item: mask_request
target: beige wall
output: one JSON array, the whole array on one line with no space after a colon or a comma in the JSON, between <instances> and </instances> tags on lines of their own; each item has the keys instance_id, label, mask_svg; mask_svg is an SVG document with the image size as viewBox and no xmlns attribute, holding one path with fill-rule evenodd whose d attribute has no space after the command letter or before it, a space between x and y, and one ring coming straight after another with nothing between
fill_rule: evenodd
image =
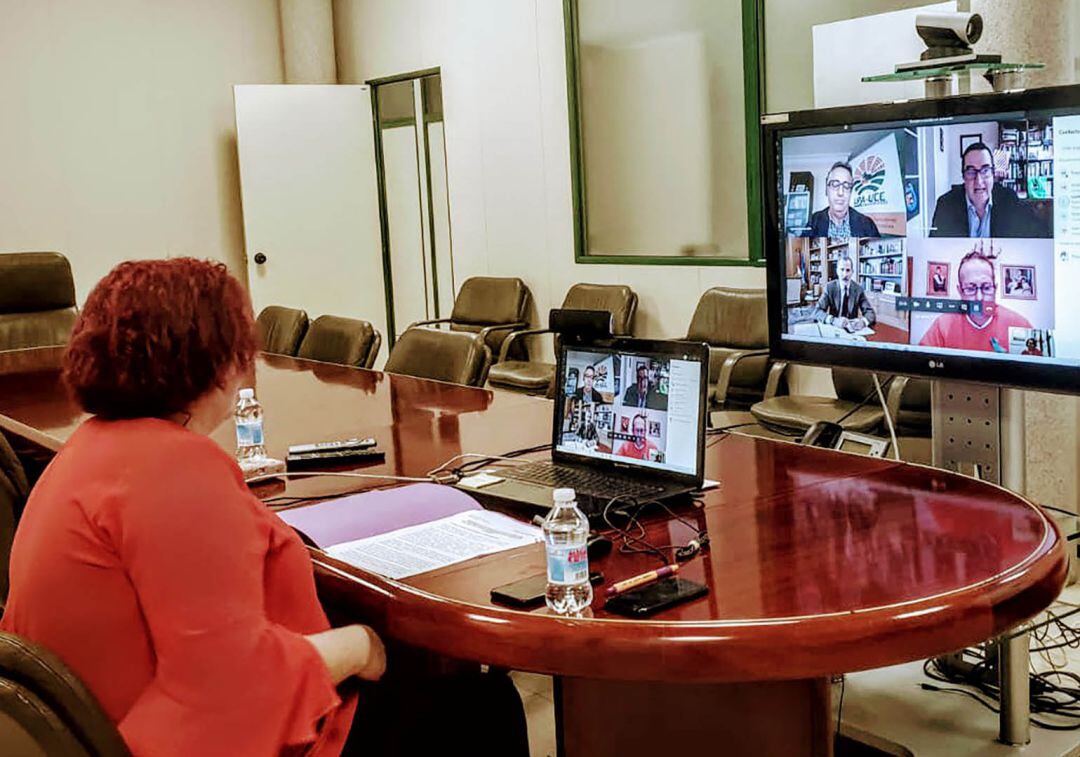
<instances>
[{"instance_id":1,"label":"beige wall","mask_svg":"<svg viewBox=\"0 0 1080 757\"><path fill-rule=\"evenodd\" d=\"M448 181L456 281L475 275L520 276L525 279L545 320L548 309L559 305L568 287L577 282L626 283L639 292L638 334L665 337L684 335L700 292L713 285L764 286L763 269L739 267L576 265L574 251L562 6L558 0L454 0L452 14L443 0L336 0L335 27L340 82L351 83L436 66L442 68ZM722 242L745 246L745 228L720 230Z\"/></svg>"},{"instance_id":2,"label":"beige wall","mask_svg":"<svg viewBox=\"0 0 1080 757\"><path fill-rule=\"evenodd\" d=\"M0 0L0 46L4 60L0 75L0 251L55 249L71 258L80 302L99 278L118 262L129 258L192 255L222 260L244 277L241 216L235 147L232 84L282 81L277 4L274 0L107 0Z\"/></svg>"}]
</instances>

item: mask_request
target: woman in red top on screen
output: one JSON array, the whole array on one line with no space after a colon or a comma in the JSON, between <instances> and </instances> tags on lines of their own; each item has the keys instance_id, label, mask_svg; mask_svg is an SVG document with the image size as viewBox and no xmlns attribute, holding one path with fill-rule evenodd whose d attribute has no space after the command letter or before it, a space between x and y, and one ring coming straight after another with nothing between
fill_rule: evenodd
<instances>
[{"instance_id":1,"label":"woman in red top on screen","mask_svg":"<svg viewBox=\"0 0 1080 757\"><path fill-rule=\"evenodd\" d=\"M1031 324L1024 316L996 303L997 285L994 263L977 249L962 257L958 267L958 288L961 299L967 303L980 303L979 312L949 313L938 316L918 343L924 346L941 347L965 350L1007 352L1009 343L1009 328L1032 329Z\"/></svg>"},{"instance_id":2,"label":"woman in red top on screen","mask_svg":"<svg viewBox=\"0 0 1080 757\"><path fill-rule=\"evenodd\" d=\"M360 625L331 629L316 597L311 562L299 538L247 490L236 461L207 435L229 417L239 385L250 372L256 347L250 304L242 286L219 264L188 259L122 263L93 289L76 323L64 360L63 378L81 407L95 416L83 423L45 471L29 498L11 554L11 594L0 626L55 651L91 689L136 755L275 755L287 750L322 755L340 753L356 706L355 697L340 698L335 685L348 677L379 678L386 663L378 636Z\"/></svg>"},{"instance_id":3,"label":"woman in red top on screen","mask_svg":"<svg viewBox=\"0 0 1080 757\"><path fill-rule=\"evenodd\" d=\"M637 413L632 420L632 431L633 439L624 441L615 454L621 457L650 461L654 460L657 449L656 445L647 439L646 432L646 416Z\"/></svg>"}]
</instances>

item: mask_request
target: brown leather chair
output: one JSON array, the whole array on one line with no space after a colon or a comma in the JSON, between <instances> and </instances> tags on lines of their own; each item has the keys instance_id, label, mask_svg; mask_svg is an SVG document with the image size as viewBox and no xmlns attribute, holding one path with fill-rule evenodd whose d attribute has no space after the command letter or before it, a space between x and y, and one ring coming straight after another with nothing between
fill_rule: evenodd
<instances>
[{"instance_id":1,"label":"brown leather chair","mask_svg":"<svg viewBox=\"0 0 1080 757\"><path fill-rule=\"evenodd\" d=\"M547 393L554 377L555 364L545 362L507 359L515 345L523 338L549 333L551 329L530 329L513 333L503 344L500 354L489 375L489 380L492 386L537 394ZM629 286L621 285L575 284L567 293L562 305L563 309L595 310L606 311L612 313L612 334L618 336L631 335L638 299L636 294Z\"/></svg>"},{"instance_id":2,"label":"brown leather chair","mask_svg":"<svg viewBox=\"0 0 1080 757\"><path fill-rule=\"evenodd\" d=\"M693 315L686 337L688 341L707 342L710 354L709 383L709 400L711 410L745 408L764 398L768 390L772 397L780 391L786 363L775 363L770 371L766 294L765 290L716 287L703 293Z\"/></svg>"},{"instance_id":3,"label":"brown leather chair","mask_svg":"<svg viewBox=\"0 0 1080 757\"><path fill-rule=\"evenodd\" d=\"M408 328L395 343L384 368L385 372L472 386L483 386L490 366L491 354L480 334L466 331L441 331L425 327Z\"/></svg>"},{"instance_id":4,"label":"brown leather chair","mask_svg":"<svg viewBox=\"0 0 1080 757\"><path fill-rule=\"evenodd\" d=\"M29 494L30 486L22 464L5 437L0 433L0 610L6 602L9 586L9 569L10 555L16 526Z\"/></svg>"},{"instance_id":5,"label":"brown leather chair","mask_svg":"<svg viewBox=\"0 0 1080 757\"><path fill-rule=\"evenodd\" d=\"M70 264L63 255L53 252L0 253L0 350L6 350L66 344L77 316L74 286Z\"/></svg>"},{"instance_id":6,"label":"brown leather chair","mask_svg":"<svg viewBox=\"0 0 1080 757\"><path fill-rule=\"evenodd\" d=\"M259 313L256 323L261 349L268 353L292 356L296 356L302 340L308 330L309 320L307 313L302 310L278 306L268 306Z\"/></svg>"},{"instance_id":7,"label":"brown leather chair","mask_svg":"<svg viewBox=\"0 0 1080 757\"><path fill-rule=\"evenodd\" d=\"M381 345L382 335L367 321L328 315L323 315L315 319L310 325L297 353L300 358L354 367L371 368Z\"/></svg>"},{"instance_id":8,"label":"brown leather chair","mask_svg":"<svg viewBox=\"0 0 1080 757\"><path fill-rule=\"evenodd\" d=\"M866 372L843 368L832 368L832 379L837 398L795 395L769 398L753 405L750 411L758 423L770 430L783 434L801 435L816 421L837 421L870 395L870 400L840 423L845 429L865 433L885 433L884 411L874 394L872 375ZM929 382L896 377L887 389L886 404L896 426L896 419L903 417L906 430L916 429L925 417L927 435L929 434ZM918 405L922 396L926 398L925 416ZM886 376L879 376L883 384Z\"/></svg>"},{"instance_id":9,"label":"brown leather chair","mask_svg":"<svg viewBox=\"0 0 1080 757\"><path fill-rule=\"evenodd\" d=\"M421 321L413 324L409 327L447 325L451 331L466 331L480 334L493 355L498 355L502 345L512 331L528 326L528 312L531 300L531 293L521 278L473 277L466 280L460 287L450 318Z\"/></svg>"},{"instance_id":10,"label":"brown leather chair","mask_svg":"<svg viewBox=\"0 0 1080 757\"><path fill-rule=\"evenodd\" d=\"M0 632L0 721L5 721L0 728L0 755L42 754L52 756L126 757L131 754L116 727L109 719L95 698L76 676L53 654L16 635Z\"/></svg>"}]
</instances>

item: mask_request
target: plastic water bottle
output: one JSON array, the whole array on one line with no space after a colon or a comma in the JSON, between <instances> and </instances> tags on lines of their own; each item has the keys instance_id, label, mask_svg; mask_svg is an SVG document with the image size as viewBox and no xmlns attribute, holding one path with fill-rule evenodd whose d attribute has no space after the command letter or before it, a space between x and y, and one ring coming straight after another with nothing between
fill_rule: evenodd
<instances>
[{"instance_id":1,"label":"plastic water bottle","mask_svg":"<svg viewBox=\"0 0 1080 757\"><path fill-rule=\"evenodd\" d=\"M546 549L547 574L546 605L554 612L561 615L578 615L591 605L593 593L590 581L587 547L589 528L588 520L577 507L575 490L567 488L555 489L553 494L554 506L545 519L542 526Z\"/></svg>"},{"instance_id":2,"label":"plastic water bottle","mask_svg":"<svg viewBox=\"0 0 1080 757\"><path fill-rule=\"evenodd\" d=\"M263 460L266 456L263 429L263 413L260 403L256 400L253 388L241 388L239 392L239 398L236 406L235 417L237 444L236 457L242 468Z\"/></svg>"}]
</instances>

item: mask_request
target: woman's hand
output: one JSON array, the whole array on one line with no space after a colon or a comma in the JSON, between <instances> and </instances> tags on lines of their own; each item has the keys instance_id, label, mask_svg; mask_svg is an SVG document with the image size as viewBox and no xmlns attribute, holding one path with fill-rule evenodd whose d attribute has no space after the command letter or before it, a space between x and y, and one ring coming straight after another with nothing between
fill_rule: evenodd
<instances>
[{"instance_id":1,"label":"woman's hand","mask_svg":"<svg viewBox=\"0 0 1080 757\"><path fill-rule=\"evenodd\" d=\"M361 679L372 681L378 680L384 674L386 667L386 655L385 648L381 640L373 630L366 626L359 626L365 633L367 648L367 663L356 673Z\"/></svg>"},{"instance_id":2,"label":"woman's hand","mask_svg":"<svg viewBox=\"0 0 1080 757\"><path fill-rule=\"evenodd\" d=\"M376 681L385 673L386 661L385 648L380 638L369 627L356 624L332 629L305 637L318 651L336 685L350 676L357 676L366 680Z\"/></svg>"}]
</instances>

